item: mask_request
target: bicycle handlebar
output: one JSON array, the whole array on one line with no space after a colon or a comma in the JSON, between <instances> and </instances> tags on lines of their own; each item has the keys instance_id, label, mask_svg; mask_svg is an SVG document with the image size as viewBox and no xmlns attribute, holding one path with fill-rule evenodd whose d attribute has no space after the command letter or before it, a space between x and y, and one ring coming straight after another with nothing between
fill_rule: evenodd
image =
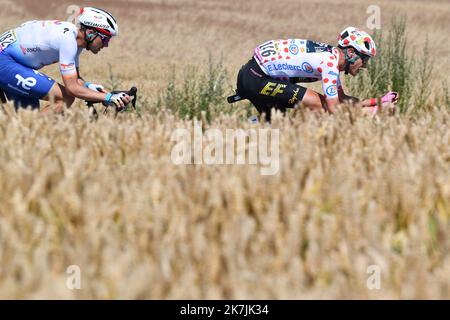
<instances>
[{"instance_id":1,"label":"bicycle handlebar","mask_svg":"<svg viewBox=\"0 0 450 320\"><path fill-rule=\"evenodd\" d=\"M111 94L124 93L134 98L133 99L131 102L132 105L134 109L136 109L137 91L137 87L133 86L130 90L126 91L127 90L122 90L112 91L110 92ZM101 103L105 106L107 107L110 105L108 105L103 101L85 101L88 107L92 107L95 105L93 104ZM125 111L127 108L127 106L122 110L120 111Z\"/></svg>"}]
</instances>

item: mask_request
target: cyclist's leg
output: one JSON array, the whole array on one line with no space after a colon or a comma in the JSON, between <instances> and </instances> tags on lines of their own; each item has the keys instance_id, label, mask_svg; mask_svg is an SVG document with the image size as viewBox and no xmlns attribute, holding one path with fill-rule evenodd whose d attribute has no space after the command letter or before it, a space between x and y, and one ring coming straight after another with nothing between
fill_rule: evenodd
<instances>
[{"instance_id":1,"label":"cyclist's leg","mask_svg":"<svg viewBox=\"0 0 450 320\"><path fill-rule=\"evenodd\" d=\"M267 101L267 99L255 98L250 98L251 103L255 106L258 111L260 115L264 114L265 120L269 122L271 121L271 114L273 110L275 110L280 111L284 116L287 110L286 106L281 106Z\"/></svg>"},{"instance_id":2,"label":"cyclist's leg","mask_svg":"<svg viewBox=\"0 0 450 320\"><path fill-rule=\"evenodd\" d=\"M75 99L72 95L69 94L64 86L56 82L55 82L50 90L47 95L42 98L42 100L49 101L50 103L45 104L41 110L43 113L52 112L60 113L63 112L65 106L70 107L73 103Z\"/></svg>"},{"instance_id":3,"label":"cyclist's leg","mask_svg":"<svg viewBox=\"0 0 450 320\"><path fill-rule=\"evenodd\" d=\"M8 100L14 103L14 106L16 110L19 108L25 108L30 107L33 109L39 109L39 99L30 98L20 95L5 90L5 95Z\"/></svg>"},{"instance_id":4,"label":"cyclist's leg","mask_svg":"<svg viewBox=\"0 0 450 320\"><path fill-rule=\"evenodd\" d=\"M270 122L271 115L271 111L272 105L267 103L267 101L263 101L262 99L256 98L249 98L250 102L254 105L260 115L264 114L265 120Z\"/></svg>"},{"instance_id":5,"label":"cyclist's leg","mask_svg":"<svg viewBox=\"0 0 450 320\"><path fill-rule=\"evenodd\" d=\"M266 119L270 120L270 113L272 108L279 110L283 113L285 113L287 108L293 108L302 100L307 89L296 84L285 81L274 79L264 74L254 59L252 59L245 65L241 69L238 76L237 86L239 94L249 99L257 108L260 113L262 109L266 114Z\"/></svg>"},{"instance_id":6,"label":"cyclist's leg","mask_svg":"<svg viewBox=\"0 0 450 320\"><path fill-rule=\"evenodd\" d=\"M307 108L313 111L316 111L327 110L326 99L323 95L316 92L310 89L307 89L302 100L301 101L302 106Z\"/></svg>"},{"instance_id":7,"label":"cyclist's leg","mask_svg":"<svg viewBox=\"0 0 450 320\"><path fill-rule=\"evenodd\" d=\"M54 83L54 80L45 75L30 68L22 65L18 63L7 54L4 52L0 52L0 88L3 89L8 99L14 101L15 108L31 106L33 108L39 108L39 99L42 99L50 90Z\"/></svg>"}]
</instances>

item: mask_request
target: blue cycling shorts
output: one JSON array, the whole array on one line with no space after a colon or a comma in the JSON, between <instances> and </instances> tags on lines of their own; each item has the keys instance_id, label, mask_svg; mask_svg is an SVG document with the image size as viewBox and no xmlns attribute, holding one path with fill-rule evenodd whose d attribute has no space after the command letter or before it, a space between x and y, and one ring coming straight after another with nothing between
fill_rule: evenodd
<instances>
[{"instance_id":1,"label":"blue cycling shorts","mask_svg":"<svg viewBox=\"0 0 450 320\"><path fill-rule=\"evenodd\" d=\"M28 67L22 65L18 63L6 51L0 51L0 87L5 93L8 100L14 101L15 108L31 106L33 108L40 108L39 99L41 99L47 95L55 82L54 80L43 74Z\"/></svg>"}]
</instances>

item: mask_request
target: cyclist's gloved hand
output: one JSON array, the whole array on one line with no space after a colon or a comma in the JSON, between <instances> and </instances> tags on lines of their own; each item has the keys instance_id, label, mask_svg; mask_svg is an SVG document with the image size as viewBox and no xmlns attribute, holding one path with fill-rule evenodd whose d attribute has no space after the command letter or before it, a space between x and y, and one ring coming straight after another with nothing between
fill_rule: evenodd
<instances>
[{"instance_id":1,"label":"cyclist's gloved hand","mask_svg":"<svg viewBox=\"0 0 450 320\"><path fill-rule=\"evenodd\" d=\"M390 103L397 104L399 96L400 95L396 92L388 92L387 94L383 96L381 100L382 104L386 103Z\"/></svg>"},{"instance_id":2,"label":"cyclist's gloved hand","mask_svg":"<svg viewBox=\"0 0 450 320\"><path fill-rule=\"evenodd\" d=\"M103 86L99 84L95 84L90 82L85 82L83 86L91 90L101 92L106 92Z\"/></svg>"},{"instance_id":3,"label":"cyclist's gloved hand","mask_svg":"<svg viewBox=\"0 0 450 320\"><path fill-rule=\"evenodd\" d=\"M105 99L105 103L110 106L116 106L117 110L117 111L121 111L131 102L132 98L128 95L122 92L121 93L111 94L113 93L108 93Z\"/></svg>"},{"instance_id":4,"label":"cyclist's gloved hand","mask_svg":"<svg viewBox=\"0 0 450 320\"><path fill-rule=\"evenodd\" d=\"M383 109L387 110L388 114L393 115L396 113L397 109L396 105L398 101L399 97L399 94L396 92L388 92L387 94L383 96L381 100Z\"/></svg>"}]
</instances>

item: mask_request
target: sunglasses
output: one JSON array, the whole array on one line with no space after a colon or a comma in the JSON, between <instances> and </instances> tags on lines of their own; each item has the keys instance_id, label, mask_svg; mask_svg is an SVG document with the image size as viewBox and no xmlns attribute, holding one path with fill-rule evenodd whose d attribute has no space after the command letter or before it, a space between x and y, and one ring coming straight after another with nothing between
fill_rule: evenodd
<instances>
[{"instance_id":1,"label":"sunglasses","mask_svg":"<svg viewBox=\"0 0 450 320\"><path fill-rule=\"evenodd\" d=\"M102 42L104 46L108 45L109 41L110 41L111 37L109 37L98 32L96 34L100 37Z\"/></svg>"},{"instance_id":2,"label":"sunglasses","mask_svg":"<svg viewBox=\"0 0 450 320\"><path fill-rule=\"evenodd\" d=\"M370 57L365 55L358 52L355 53L360 57L363 62L363 63L365 66L368 62L370 58Z\"/></svg>"}]
</instances>

